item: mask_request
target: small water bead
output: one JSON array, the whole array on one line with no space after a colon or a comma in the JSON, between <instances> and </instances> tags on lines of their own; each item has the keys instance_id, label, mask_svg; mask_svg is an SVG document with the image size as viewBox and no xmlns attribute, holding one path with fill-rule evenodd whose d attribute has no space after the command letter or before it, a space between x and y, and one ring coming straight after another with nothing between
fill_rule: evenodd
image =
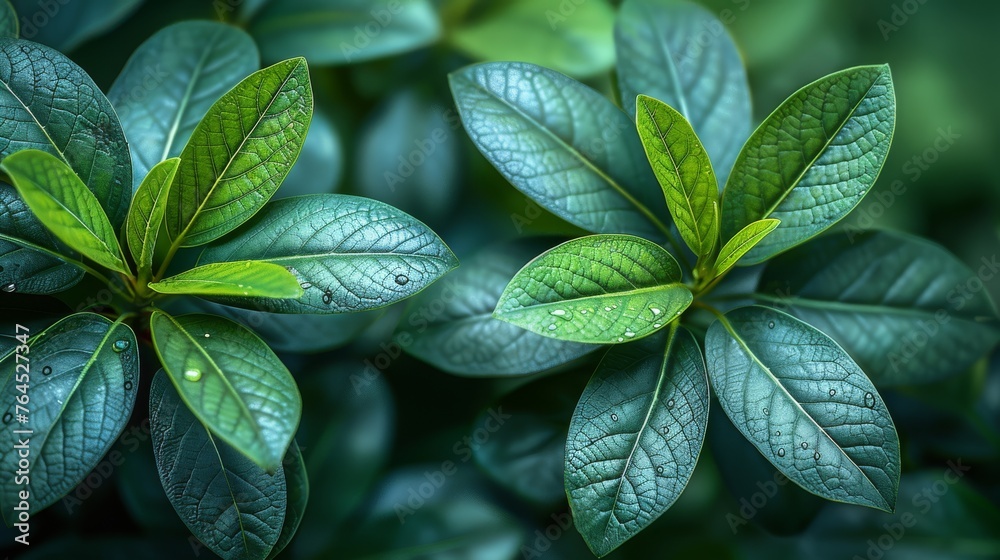
<instances>
[{"instance_id":1,"label":"small water bead","mask_svg":"<svg viewBox=\"0 0 1000 560\"><path fill-rule=\"evenodd\" d=\"M580 311L581 315L586 315L589 311L585 309L581 310Z\"/></svg>"},{"instance_id":2,"label":"small water bead","mask_svg":"<svg viewBox=\"0 0 1000 560\"><path fill-rule=\"evenodd\" d=\"M205 333L204 336L204 338L210 338L210 333Z\"/></svg>"},{"instance_id":3,"label":"small water bead","mask_svg":"<svg viewBox=\"0 0 1000 560\"><path fill-rule=\"evenodd\" d=\"M663 426L662 429L662 433L664 434L668 434L669 432L669 426Z\"/></svg>"},{"instance_id":4,"label":"small water bead","mask_svg":"<svg viewBox=\"0 0 1000 560\"><path fill-rule=\"evenodd\" d=\"M132 381L126 381L124 384L124 389L127 391L131 391L133 387L133 385Z\"/></svg>"},{"instance_id":5,"label":"small water bead","mask_svg":"<svg viewBox=\"0 0 1000 560\"><path fill-rule=\"evenodd\" d=\"M785 452L784 448L779 448L777 452L777 453L779 457L783 457L785 456Z\"/></svg>"},{"instance_id":6,"label":"small water bead","mask_svg":"<svg viewBox=\"0 0 1000 560\"><path fill-rule=\"evenodd\" d=\"M769 415L770 412L768 408L767 409L766 407L762 409L762 411L764 415Z\"/></svg>"},{"instance_id":7,"label":"small water bead","mask_svg":"<svg viewBox=\"0 0 1000 560\"><path fill-rule=\"evenodd\" d=\"M9 283L0 287L0 290L7 293L12 293L16 291L16 285L13 283Z\"/></svg>"},{"instance_id":8,"label":"small water bead","mask_svg":"<svg viewBox=\"0 0 1000 560\"><path fill-rule=\"evenodd\" d=\"M323 303L327 305L331 304L333 299L333 295L331 291L329 290L328 290L324 292L322 299Z\"/></svg>"},{"instance_id":9,"label":"small water bead","mask_svg":"<svg viewBox=\"0 0 1000 560\"><path fill-rule=\"evenodd\" d=\"M675 400L671 398L667 402L667 407L669 408L673 408L675 404Z\"/></svg>"},{"instance_id":10,"label":"small water bead","mask_svg":"<svg viewBox=\"0 0 1000 560\"><path fill-rule=\"evenodd\" d=\"M189 369L184 372L184 378L189 381L195 382L201 380L202 374L199 370L195 369Z\"/></svg>"},{"instance_id":11,"label":"small water bead","mask_svg":"<svg viewBox=\"0 0 1000 560\"><path fill-rule=\"evenodd\" d=\"M829 396L831 396L832 397L836 395L836 390L834 389L830 389L829 392Z\"/></svg>"},{"instance_id":12,"label":"small water bead","mask_svg":"<svg viewBox=\"0 0 1000 560\"><path fill-rule=\"evenodd\" d=\"M119 340L114 342L112 347L115 353L120 353L126 350L130 347L130 341L126 340Z\"/></svg>"},{"instance_id":13,"label":"small water bead","mask_svg":"<svg viewBox=\"0 0 1000 560\"><path fill-rule=\"evenodd\" d=\"M662 466L658 466L657 469L656 468L658 474L663 474L664 470L664 467Z\"/></svg>"},{"instance_id":14,"label":"small water bead","mask_svg":"<svg viewBox=\"0 0 1000 560\"><path fill-rule=\"evenodd\" d=\"M557 329L557 327L555 324L551 324L547 327L549 331L553 331Z\"/></svg>"},{"instance_id":15,"label":"small water bead","mask_svg":"<svg viewBox=\"0 0 1000 560\"><path fill-rule=\"evenodd\" d=\"M606 312L610 312L612 309L611 307L607 306L605 306L604 309Z\"/></svg>"},{"instance_id":16,"label":"small water bead","mask_svg":"<svg viewBox=\"0 0 1000 560\"><path fill-rule=\"evenodd\" d=\"M779 430L780 431L776 431L775 434L777 436L781 436L781 431Z\"/></svg>"},{"instance_id":17,"label":"small water bead","mask_svg":"<svg viewBox=\"0 0 1000 560\"><path fill-rule=\"evenodd\" d=\"M650 311L655 315L659 315L661 312L662 311L658 308L650 308Z\"/></svg>"},{"instance_id":18,"label":"small water bead","mask_svg":"<svg viewBox=\"0 0 1000 560\"><path fill-rule=\"evenodd\" d=\"M561 309L559 310L555 310L549 313L552 315L558 317L562 317L566 315L566 311Z\"/></svg>"},{"instance_id":19,"label":"small water bead","mask_svg":"<svg viewBox=\"0 0 1000 560\"><path fill-rule=\"evenodd\" d=\"M309 282L302 282L300 285L300 287L304 290L308 289L312 287L312 284Z\"/></svg>"},{"instance_id":20,"label":"small water bead","mask_svg":"<svg viewBox=\"0 0 1000 560\"><path fill-rule=\"evenodd\" d=\"M626 331L624 334L624 336L630 338L634 337L636 333L630 331Z\"/></svg>"},{"instance_id":21,"label":"small water bead","mask_svg":"<svg viewBox=\"0 0 1000 560\"><path fill-rule=\"evenodd\" d=\"M654 323L654 328L659 328L663 325L659 323Z\"/></svg>"},{"instance_id":22,"label":"small water bead","mask_svg":"<svg viewBox=\"0 0 1000 560\"><path fill-rule=\"evenodd\" d=\"M404 286L409 282L409 280L408 276L401 274L397 275L396 275L394 280L397 285Z\"/></svg>"},{"instance_id":23,"label":"small water bead","mask_svg":"<svg viewBox=\"0 0 1000 560\"><path fill-rule=\"evenodd\" d=\"M867 392L864 397L864 403L866 407L870 408L874 408L875 404L875 397L871 392Z\"/></svg>"},{"instance_id":24,"label":"small water bead","mask_svg":"<svg viewBox=\"0 0 1000 560\"><path fill-rule=\"evenodd\" d=\"M622 337L618 337L617 341L619 342L623 342L624 340L624 338Z\"/></svg>"},{"instance_id":25,"label":"small water bead","mask_svg":"<svg viewBox=\"0 0 1000 560\"><path fill-rule=\"evenodd\" d=\"M619 418L617 414L616 413L612 413L611 416L612 421L613 421L617 422Z\"/></svg>"},{"instance_id":26,"label":"small water bead","mask_svg":"<svg viewBox=\"0 0 1000 560\"><path fill-rule=\"evenodd\" d=\"M3 415L3 416L2 420L4 424L6 424L10 422L13 418L12 412L8 412Z\"/></svg>"},{"instance_id":27,"label":"small water bead","mask_svg":"<svg viewBox=\"0 0 1000 560\"><path fill-rule=\"evenodd\" d=\"M807 449L809 445L808 442L802 442L801 444L801 448L803 449Z\"/></svg>"},{"instance_id":28,"label":"small water bead","mask_svg":"<svg viewBox=\"0 0 1000 560\"><path fill-rule=\"evenodd\" d=\"M45 366L42 370L43 375L50 375L52 372L52 368L49 366Z\"/></svg>"},{"instance_id":29,"label":"small water bead","mask_svg":"<svg viewBox=\"0 0 1000 560\"><path fill-rule=\"evenodd\" d=\"M818 460L817 461L821 458L821 455L818 451L814 453L814 460Z\"/></svg>"},{"instance_id":30,"label":"small water bead","mask_svg":"<svg viewBox=\"0 0 1000 560\"><path fill-rule=\"evenodd\" d=\"M772 321L771 320L768 324L768 328L771 329L772 329L775 327L775 323Z\"/></svg>"}]
</instances>

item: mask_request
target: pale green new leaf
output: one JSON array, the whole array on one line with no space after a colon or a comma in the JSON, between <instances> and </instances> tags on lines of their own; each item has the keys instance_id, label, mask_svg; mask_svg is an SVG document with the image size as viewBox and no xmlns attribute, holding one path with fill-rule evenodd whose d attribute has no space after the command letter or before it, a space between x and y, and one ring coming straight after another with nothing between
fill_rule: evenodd
<instances>
[{"instance_id":1,"label":"pale green new leaf","mask_svg":"<svg viewBox=\"0 0 1000 560\"><path fill-rule=\"evenodd\" d=\"M32 515L55 503L84 480L117 440L132 414L139 383L139 356L135 335L128 326L91 313L81 313L67 317L31 338L28 343L29 352L18 360L12 350L0 360L0 391L4 429L0 430L0 443L6 451L0 455L0 503L6 520L16 519L11 509L20 502L19 493L26 490L30 495L29 506ZM17 447L19 439L30 439L30 482L17 483L18 458ZM18 409L17 398L25 393L20 389L26 386L31 401ZM18 381L17 376L29 373L30 382ZM30 429L31 434L14 434L18 429ZM27 415L28 423L18 421L19 414Z\"/></svg>"},{"instance_id":2,"label":"pale green new leaf","mask_svg":"<svg viewBox=\"0 0 1000 560\"><path fill-rule=\"evenodd\" d=\"M140 276L144 278L150 278L157 240L164 218L169 191L180 162L179 158L171 158L154 166L140 184L134 196L126 221L126 240Z\"/></svg>"},{"instance_id":3,"label":"pale green new leaf","mask_svg":"<svg viewBox=\"0 0 1000 560\"><path fill-rule=\"evenodd\" d=\"M285 61L251 74L216 102L195 129L181 154L181 162L168 198L166 214L166 229L174 246L189 247L208 243L232 231L256 213L271 197L293 165L302 147L312 115L313 103L309 74L305 59L299 58Z\"/></svg>"},{"instance_id":4,"label":"pale green new leaf","mask_svg":"<svg viewBox=\"0 0 1000 560\"><path fill-rule=\"evenodd\" d=\"M748 252L775 229L780 224L780 220L769 218L751 223L738 232L735 236L727 241L720 251L714 269L714 276L719 276L725 273L733 266Z\"/></svg>"},{"instance_id":5,"label":"pale green new leaf","mask_svg":"<svg viewBox=\"0 0 1000 560\"><path fill-rule=\"evenodd\" d=\"M722 239L729 239L750 223L766 218L778 218L782 223L745 256L746 264L760 263L820 233L847 215L871 189L885 161L895 127L895 99L893 85L888 65L850 68L824 77L794 93L765 120L745 144L736 162L722 198Z\"/></svg>"},{"instance_id":6,"label":"pale green new leaf","mask_svg":"<svg viewBox=\"0 0 1000 560\"><path fill-rule=\"evenodd\" d=\"M722 408L736 427L782 473L808 491L827 499L867 506L891 512L896 502L900 471L900 452L898 436L884 401L861 369L839 345L820 331L788 315L768 308L754 306L732 310L709 327L705 341L709 376Z\"/></svg>"},{"instance_id":7,"label":"pale green new leaf","mask_svg":"<svg viewBox=\"0 0 1000 560\"><path fill-rule=\"evenodd\" d=\"M233 298L212 298L228 305L281 313L340 313L379 308L414 295L458 265L456 257L436 234L416 219L388 205L372 200L353 196L331 194L296 197L272 201L234 236L205 250L200 259L201 264L233 261L252 260L276 264L290 269L306 293L297 299Z\"/></svg>"},{"instance_id":8,"label":"pale green new leaf","mask_svg":"<svg viewBox=\"0 0 1000 560\"><path fill-rule=\"evenodd\" d=\"M102 266L123 273L129 273L114 229L94 194L88 189L70 167L61 160L47 152L30 149L18 152L6 157L0 167L13 181L21 197L39 220L58 238L67 245Z\"/></svg>"},{"instance_id":9,"label":"pale green new leaf","mask_svg":"<svg viewBox=\"0 0 1000 560\"><path fill-rule=\"evenodd\" d=\"M663 190L668 208L683 239L697 257L709 256L718 244L719 228L718 206L719 202L718 183L707 152L685 117L665 103L644 95L639 95L637 100L636 123L640 138L653 171Z\"/></svg>"},{"instance_id":10,"label":"pale green new leaf","mask_svg":"<svg viewBox=\"0 0 1000 560\"><path fill-rule=\"evenodd\" d=\"M149 288L161 294L183 294L205 296L259 297L270 298L297 298L305 294L296 277L283 266L262 261L236 261L203 265L150 284Z\"/></svg>"},{"instance_id":11,"label":"pale green new leaf","mask_svg":"<svg viewBox=\"0 0 1000 560\"><path fill-rule=\"evenodd\" d=\"M280 540L288 505L288 492L283 468L269 474L223 441L219 441L185 406L185 402L168 380L168 375L161 370L153 379L150 391L149 422L154 455L162 486L179 517L198 540L225 560L264 560Z\"/></svg>"},{"instance_id":12,"label":"pale green new leaf","mask_svg":"<svg viewBox=\"0 0 1000 560\"><path fill-rule=\"evenodd\" d=\"M216 316L195 314L173 317L157 311L150 318L151 336L159 358L182 398L197 418L214 434L270 472L277 470L297 429L301 413L301 398L294 380L280 360L256 335L239 324Z\"/></svg>"},{"instance_id":13,"label":"pale green new leaf","mask_svg":"<svg viewBox=\"0 0 1000 560\"><path fill-rule=\"evenodd\" d=\"M593 235L569 241L546 252L526 265L510 282L500 298L493 316L541 335L568 341L591 343L618 343L641 338L653 333L677 318L692 303L693 295L681 282L681 271L675 259L663 248L645 239L627 235Z\"/></svg>"},{"instance_id":14,"label":"pale green new leaf","mask_svg":"<svg viewBox=\"0 0 1000 560\"><path fill-rule=\"evenodd\" d=\"M582 395L572 418L565 452L565 487L578 529L595 555L604 556L648 526L672 505L686 487L699 458L707 429L709 409L709 388L704 359L694 338L686 329L674 328L669 331L633 344L614 347L604 357Z\"/></svg>"}]
</instances>

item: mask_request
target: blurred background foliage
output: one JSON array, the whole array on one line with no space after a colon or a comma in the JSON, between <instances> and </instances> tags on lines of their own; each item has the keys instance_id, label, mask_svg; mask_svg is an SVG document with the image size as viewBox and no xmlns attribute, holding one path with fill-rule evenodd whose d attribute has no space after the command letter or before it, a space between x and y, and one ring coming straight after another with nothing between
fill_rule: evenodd
<instances>
[{"instance_id":1,"label":"blurred background foliage","mask_svg":"<svg viewBox=\"0 0 1000 560\"><path fill-rule=\"evenodd\" d=\"M573 560L592 557L570 523L562 483L563 444L572 409L600 354L585 354L557 371L525 377L457 377L406 354L392 334L441 313L427 297L388 310L312 321L239 312L279 349L301 385L305 403L299 438L312 486L310 505L296 540L283 558L472 559L544 558ZM310 132L311 147L279 195L331 191L364 195L396 205L432 226L465 262L482 248L535 235L572 236L581 232L546 213L515 190L478 154L461 128L448 90L447 73L479 60L523 60L558 69L614 97L613 21L617 2L602 0L405 0L407 18L378 27L367 45L354 29L330 32L330 21L301 14L344 6L363 14L387 3L347 0L59 1L67 6L28 36L66 51L106 91L139 43L170 22L197 18L229 21L250 31L261 48L264 64L297 54L309 58L319 113ZM702 0L735 37L747 65L757 123L795 89L823 75L850 66L889 62L896 86L898 122L891 153L875 189L841 227L889 227L922 234L946 246L974 269L1000 250L1000 106L995 102L1000 76L994 71L1000 3L971 0ZM1000 354L942 383L882 390L903 442L903 475L896 514L824 502L774 477L775 470L714 410L707 447L687 491L659 521L608 557L619 559L703 555L719 558L1000 558ZM131 438L116 445L126 457L95 486L33 518L31 554L10 549L19 558L182 558L212 555L190 538L157 485L144 408L139 405ZM41 10L39 0L13 0L21 16ZM985 283L995 301L1000 295L1000 278Z\"/></svg>"}]
</instances>

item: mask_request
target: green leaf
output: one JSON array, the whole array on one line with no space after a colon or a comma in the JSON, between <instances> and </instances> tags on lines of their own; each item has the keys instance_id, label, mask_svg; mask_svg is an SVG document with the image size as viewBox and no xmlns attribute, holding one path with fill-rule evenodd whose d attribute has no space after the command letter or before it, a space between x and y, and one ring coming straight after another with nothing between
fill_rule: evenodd
<instances>
[{"instance_id":1,"label":"green leaf","mask_svg":"<svg viewBox=\"0 0 1000 560\"><path fill-rule=\"evenodd\" d=\"M161 312L154 312L150 320L151 336L158 356L182 398L197 418L214 434L272 473L278 468L298 425L301 414L301 399L294 379L274 353L255 335L244 327L221 317L196 314L172 317Z\"/></svg>"},{"instance_id":2,"label":"green leaf","mask_svg":"<svg viewBox=\"0 0 1000 560\"><path fill-rule=\"evenodd\" d=\"M304 516L309 496L309 482L304 461L298 444L293 440L283 461L282 468L285 478L287 492L285 517L278 540L268 555L267 560L273 559L288 546L295 535Z\"/></svg>"},{"instance_id":3,"label":"green leaf","mask_svg":"<svg viewBox=\"0 0 1000 560\"><path fill-rule=\"evenodd\" d=\"M663 205L631 119L598 92L559 73L532 64L497 62L471 66L449 75L451 88L465 128L473 142L491 164L516 188L556 215L575 225L596 233L627 233L650 238L663 238L667 233L665 212L657 212Z\"/></svg>"},{"instance_id":4,"label":"green leaf","mask_svg":"<svg viewBox=\"0 0 1000 560\"><path fill-rule=\"evenodd\" d=\"M744 146L737 160L722 199L722 239L730 239L740 230L752 222L771 217L782 220L777 229L746 255L746 264L760 263L824 231L849 213L870 190L884 163L895 128L895 99L893 85L888 65L853 68L832 74L804 87L790 97L761 124Z\"/></svg>"},{"instance_id":5,"label":"green leaf","mask_svg":"<svg viewBox=\"0 0 1000 560\"><path fill-rule=\"evenodd\" d=\"M52 294L64 291L76 285L83 278L84 270L65 261L61 253L70 251L59 245L48 230L40 223L12 186L0 182L0 291L5 293L38 294Z\"/></svg>"},{"instance_id":6,"label":"green leaf","mask_svg":"<svg viewBox=\"0 0 1000 560\"><path fill-rule=\"evenodd\" d=\"M40 150L28 149L7 156L0 165L1 169L11 177L22 198L34 214L54 235L71 248L104 267L127 274L128 269L114 229L96 198L86 187L72 169L55 156Z\"/></svg>"},{"instance_id":7,"label":"green leaf","mask_svg":"<svg viewBox=\"0 0 1000 560\"><path fill-rule=\"evenodd\" d=\"M617 76L623 105L627 113L635 115L636 95L643 94L663 101L678 111L690 122L711 158L720 186L725 183L743 141L750 135L752 110L746 74L740 54L722 23L711 13L703 7L691 2L664 0L626 0L622 5L616 23Z\"/></svg>"},{"instance_id":8,"label":"green leaf","mask_svg":"<svg viewBox=\"0 0 1000 560\"><path fill-rule=\"evenodd\" d=\"M164 218L169 191L180 162L179 158L171 158L160 163L153 167L137 189L126 222L126 240L140 276L145 279L151 278L153 262L158 237Z\"/></svg>"},{"instance_id":9,"label":"green leaf","mask_svg":"<svg viewBox=\"0 0 1000 560\"><path fill-rule=\"evenodd\" d=\"M24 24L21 33L23 38L42 43L63 52L69 52L89 39L108 31L132 13L142 4L143 0L104 0L99 4L66 0L45 1L33 0L11 0L18 13L23 16Z\"/></svg>"},{"instance_id":10,"label":"green leaf","mask_svg":"<svg viewBox=\"0 0 1000 560\"><path fill-rule=\"evenodd\" d=\"M663 190L668 208L682 238L691 250L699 257L709 256L716 247L719 234L718 183L704 147L692 128L681 114L666 104L650 97L639 95L637 102L636 121L639 135L653 171Z\"/></svg>"},{"instance_id":11,"label":"green leaf","mask_svg":"<svg viewBox=\"0 0 1000 560\"><path fill-rule=\"evenodd\" d=\"M216 102L195 129L181 154L181 163L168 199L166 218L166 229L174 246L187 247L202 245L225 235L254 215L270 198L293 165L302 147L312 115L313 101L308 69L304 59L298 58L285 61L251 74Z\"/></svg>"},{"instance_id":12,"label":"green leaf","mask_svg":"<svg viewBox=\"0 0 1000 560\"><path fill-rule=\"evenodd\" d=\"M475 59L491 61L506 60L530 62L571 76L586 77L607 71L613 66L615 58L613 38L614 10L606 0L587 1L574 4L570 14L566 15L563 0L514 0L500 5L483 17L463 24L450 33L449 40L456 48Z\"/></svg>"},{"instance_id":13,"label":"green leaf","mask_svg":"<svg viewBox=\"0 0 1000 560\"><path fill-rule=\"evenodd\" d=\"M332 3L327 0L283 0L279 2L270 2L258 11L247 27L259 44L265 60L274 61L289 57L302 56L319 65L355 63L414 50L431 44L441 35L441 26L430 0L342 0Z\"/></svg>"},{"instance_id":14,"label":"green leaf","mask_svg":"<svg viewBox=\"0 0 1000 560\"><path fill-rule=\"evenodd\" d=\"M648 336L676 319L692 303L693 295L681 282L681 272L675 259L660 246L641 238L624 235L592 235L564 243L546 252L525 266L510 282L502 295L494 313L496 317L538 334L569 341L601 344L622 342Z\"/></svg>"},{"instance_id":15,"label":"green leaf","mask_svg":"<svg viewBox=\"0 0 1000 560\"><path fill-rule=\"evenodd\" d=\"M151 290L164 294L184 294L206 296L262 297L267 298L300 298L304 293L296 277L285 268L275 264L258 261L238 261L203 265L148 285Z\"/></svg>"},{"instance_id":16,"label":"green leaf","mask_svg":"<svg viewBox=\"0 0 1000 560\"><path fill-rule=\"evenodd\" d=\"M843 346L879 387L927 382L964 372L1000 341L1000 323L995 306L981 286L1000 271L996 258L984 258L971 268L937 244L911 236L887 231L826 235L788 252L768 264L760 283L759 298L819 328Z\"/></svg>"},{"instance_id":17,"label":"green leaf","mask_svg":"<svg viewBox=\"0 0 1000 560\"><path fill-rule=\"evenodd\" d=\"M163 28L141 44L132 55L108 92L108 97L116 110L129 142L133 167L132 185L136 187L155 165L165 159L178 156L194 130L212 104L249 74L259 69L259 56L256 45L248 34L234 26L208 21L184 21Z\"/></svg>"},{"instance_id":18,"label":"green leaf","mask_svg":"<svg viewBox=\"0 0 1000 560\"><path fill-rule=\"evenodd\" d=\"M340 313L379 308L414 295L458 265L457 260L448 247L427 227L412 217L380 202L353 196L331 194L289 198L271 202L232 238L206 249L200 258L201 264L242 260L257 260L291 268L306 292L301 298L293 300L249 298L218 300L226 304L258 310L286 313Z\"/></svg>"},{"instance_id":19,"label":"green leaf","mask_svg":"<svg viewBox=\"0 0 1000 560\"><path fill-rule=\"evenodd\" d=\"M709 376L721 406L735 426L782 473L808 491L827 499L867 506L891 512L896 502L900 471L900 453L898 436L885 404L872 383L844 350L822 332L786 314L766 308L753 306L731 311L710 326L705 339Z\"/></svg>"},{"instance_id":20,"label":"green leaf","mask_svg":"<svg viewBox=\"0 0 1000 560\"><path fill-rule=\"evenodd\" d=\"M582 395L572 418L566 445L565 466L565 485L577 528L595 555L604 556L648 526L672 505L687 485L701 452L707 428L709 409L709 389L704 360L695 338L686 330L675 327L668 333L611 349L601 362Z\"/></svg>"},{"instance_id":21,"label":"green leaf","mask_svg":"<svg viewBox=\"0 0 1000 560\"><path fill-rule=\"evenodd\" d=\"M260 560L266 558L277 542L282 530L287 504L286 480L282 468L270 475L236 450L215 438L186 407L184 402L168 381L168 376L161 370L153 379L150 391L150 426L155 457L162 485L175 510L196 538L225 560Z\"/></svg>"},{"instance_id":22,"label":"green leaf","mask_svg":"<svg viewBox=\"0 0 1000 560\"><path fill-rule=\"evenodd\" d=\"M4 429L0 431L0 441L7 451L0 456L0 501L5 519L14 520L13 509L20 501L19 492L28 491L31 515L56 502L84 480L116 441L131 416L138 386L139 367L136 337L129 327L94 314L82 313L67 317L40 333L34 333L28 344L30 351L19 360L13 352L0 359L0 379ZM30 481L17 483L18 455L15 451L19 439L30 438L31 465ZM19 409L17 398L29 394L30 402ZM18 415L23 413L29 416L28 424L18 423ZM14 434L18 429L31 429L31 434Z\"/></svg>"},{"instance_id":23,"label":"green leaf","mask_svg":"<svg viewBox=\"0 0 1000 560\"><path fill-rule=\"evenodd\" d=\"M24 149L41 149L58 157L68 164L97 198L115 229L124 222L131 196L130 186L132 171L127 144L114 110L101 91L84 71L62 54L47 47L28 41L0 38L0 114L0 137L5 140L0 150L0 159Z\"/></svg>"},{"instance_id":24,"label":"green leaf","mask_svg":"<svg viewBox=\"0 0 1000 560\"><path fill-rule=\"evenodd\" d=\"M18 17L13 7L8 0L0 0L0 37L15 38L19 38L19 26Z\"/></svg>"},{"instance_id":25,"label":"green leaf","mask_svg":"<svg viewBox=\"0 0 1000 560\"><path fill-rule=\"evenodd\" d=\"M720 276L726 272L776 228L780 225L780 220L769 218L750 223L725 243L718 256L714 269L714 276Z\"/></svg>"},{"instance_id":26,"label":"green leaf","mask_svg":"<svg viewBox=\"0 0 1000 560\"><path fill-rule=\"evenodd\" d=\"M409 353L445 371L461 375L476 376L523 375L542 371L565 364L596 350L600 346L553 340L495 318L492 314L507 284L526 263L551 245L541 242L524 242L498 245L479 252L446 278L411 300L409 311L401 321L402 333L396 337L410 342L401 345Z\"/></svg>"},{"instance_id":27,"label":"green leaf","mask_svg":"<svg viewBox=\"0 0 1000 560\"><path fill-rule=\"evenodd\" d=\"M336 191L345 165L342 143L336 129L330 119L318 110L314 114L300 155L273 198L284 198L309 194L328 194Z\"/></svg>"}]
</instances>

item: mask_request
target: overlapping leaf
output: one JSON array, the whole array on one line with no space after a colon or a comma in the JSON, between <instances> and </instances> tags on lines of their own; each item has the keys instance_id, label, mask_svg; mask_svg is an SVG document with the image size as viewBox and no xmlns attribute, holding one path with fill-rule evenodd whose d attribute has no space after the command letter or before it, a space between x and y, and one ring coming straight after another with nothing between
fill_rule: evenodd
<instances>
[{"instance_id":1,"label":"overlapping leaf","mask_svg":"<svg viewBox=\"0 0 1000 560\"><path fill-rule=\"evenodd\" d=\"M0 182L0 291L7 293L40 294L54 294L70 288L79 282L85 273L82 269L63 260L62 252L72 252L61 246L51 234L38 220L17 193L14 187Z\"/></svg>"},{"instance_id":2,"label":"overlapping leaf","mask_svg":"<svg viewBox=\"0 0 1000 560\"><path fill-rule=\"evenodd\" d=\"M298 298L304 293L296 277L285 268L275 264L258 261L238 261L203 265L150 284L149 288L161 294L184 294L204 296L257 297L274 298Z\"/></svg>"},{"instance_id":3,"label":"overlapping leaf","mask_svg":"<svg viewBox=\"0 0 1000 560\"><path fill-rule=\"evenodd\" d=\"M151 278L156 246L165 215L166 205L170 188L180 162L179 158L171 158L154 166L138 187L127 217L125 236L139 275L143 281Z\"/></svg>"}]
</instances>

